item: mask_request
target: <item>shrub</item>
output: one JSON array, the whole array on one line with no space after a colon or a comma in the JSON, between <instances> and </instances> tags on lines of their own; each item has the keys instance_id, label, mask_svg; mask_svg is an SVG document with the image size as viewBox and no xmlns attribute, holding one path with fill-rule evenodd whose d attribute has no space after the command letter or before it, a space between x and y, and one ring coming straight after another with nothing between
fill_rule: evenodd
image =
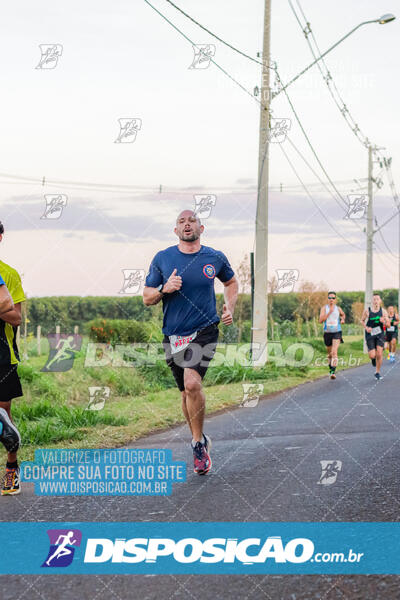
<instances>
[{"instance_id":1,"label":"shrub","mask_svg":"<svg viewBox=\"0 0 400 600\"><path fill-rule=\"evenodd\" d=\"M111 343L114 347L116 344L137 343L143 343L152 341L156 341L156 328L154 322L141 322L132 320L112 319L95 319L87 323L87 327L90 339L95 342L102 343Z\"/></svg>"}]
</instances>

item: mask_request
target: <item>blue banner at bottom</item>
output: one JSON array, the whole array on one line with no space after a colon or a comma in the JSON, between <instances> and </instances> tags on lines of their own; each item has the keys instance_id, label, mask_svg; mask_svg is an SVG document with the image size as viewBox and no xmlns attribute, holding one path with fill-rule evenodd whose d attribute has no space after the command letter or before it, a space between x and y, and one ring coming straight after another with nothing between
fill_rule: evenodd
<instances>
[{"instance_id":1,"label":"blue banner at bottom","mask_svg":"<svg viewBox=\"0 0 400 600\"><path fill-rule=\"evenodd\" d=\"M362 523L245 522L89 522L2 522L0 526L0 574L245 574L400 574L400 523Z\"/></svg>"}]
</instances>

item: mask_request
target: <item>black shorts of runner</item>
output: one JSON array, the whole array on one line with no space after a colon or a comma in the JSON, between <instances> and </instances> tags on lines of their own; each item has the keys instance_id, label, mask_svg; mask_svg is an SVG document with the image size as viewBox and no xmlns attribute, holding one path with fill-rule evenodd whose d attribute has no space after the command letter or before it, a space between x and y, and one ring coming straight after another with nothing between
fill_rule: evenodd
<instances>
[{"instance_id":1,"label":"black shorts of runner","mask_svg":"<svg viewBox=\"0 0 400 600\"><path fill-rule=\"evenodd\" d=\"M392 340L393 339L398 339L398 332L393 331L395 332L386 331L386 334L385 341L390 343Z\"/></svg>"},{"instance_id":2,"label":"black shorts of runner","mask_svg":"<svg viewBox=\"0 0 400 600\"><path fill-rule=\"evenodd\" d=\"M0 365L0 402L9 402L14 398L19 397L23 395L20 379L18 375L17 369L18 365L16 364Z\"/></svg>"},{"instance_id":3,"label":"black shorts of runner","mask_svg":"<svg viewBox=\"0 0 400 600\"><path fill-rule=\"evenodd\" d=\"M328 347L332 346L332 340L335 339L339 339L341 344L342 343L343 343L342 333L343 332L340 331L336 332L324 332L324 342L326 347Z\"/></svg>"},{"instance_id":4,"label":"black shorts of runner","mask_svg":"<svg viewBox=\"0 0 400 600\"><path fill-rule=\"evenodd\" d=\"M177 385L180 391L184 391L184 369L189 368L195 370L203 379L210 363L215 353L219 333L218 324L215 323L199 331L195 339L182 351L172 354L168 336L164 336L163 343L166 356L166 362L171 370Z\"/></svg>"},{"instance_id":5,"label":"black shorts of runner","mask_svg":"<svg viewBox=\"0 0 400 600\"><path fill-rule=\"evenodd\" d=\"M385 339L385 335L383 332L378 335L374 336L370 335L367 331L365 335L366 342L368 350L368 351L375 350L378 346L383 348L384 347Z\"/></svg>"}]
</instances>

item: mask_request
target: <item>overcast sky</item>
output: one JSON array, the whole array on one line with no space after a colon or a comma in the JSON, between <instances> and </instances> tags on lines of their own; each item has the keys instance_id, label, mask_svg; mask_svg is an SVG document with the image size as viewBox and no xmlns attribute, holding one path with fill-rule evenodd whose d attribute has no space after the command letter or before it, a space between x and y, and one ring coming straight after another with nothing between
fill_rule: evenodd
<instances>
[{"instance_id":1,"label":"overcast sky","mask_svg":"<svg viewBox=\"0 0 400 600\"><path fill-rule=\"evenodd\" d=\"M190 69L194 56L193 47L142 0L30 2L23 0L16 5L5 3L0 7L2 98L0 118L0 218L6 227L0 257L23 273L24 286L29 296L69 294L80 295L117 294L122 284L122 269L146 269L155 251L174 243L173 224L178 211L194 205L193 194L216 194L216 205L205 223L204 243L225 251L234 266L253 248L256 199L259 105L252 91L260 82L259 66L232 52L175 11L165 0L149 0L196 44L215 43L215 61L250 92L246 93L212 64L206 69ZM288 141L271 145L269 270L292 268L300 270L300 278L323 282L335 289L363 289L365 278L365 221L344 220L345 210L318 182L318 177L327 180L310 151L282 93L273 103L273 117L291 119L290 139L313 168L309 168ZM393 175L400 187L398 119L399 25L397 20L386 25L364 25L325 59L342 96L363 132L393 160ZM332 100L315 66L289 89L291 99L324 166L344 198L364 187L367 170L367 151L353 135ZM252 56L262 49L263 1L216 0L180 0L177 4L218 35ZM396 3L361 0L327 2L301 0L322 52L357 24L397 10ZM313 59L287 1L272 2L272 57L277 61L283 82L288 80ZM398 221L394 218L376 237L374 287L397 287ZM381 223L395 211L387 182L375 195L377 223ZM140 119L141 126L133 143L115 143L120 131L119 118ZM43 219L46 194L60 194L68 200L59 219ZM63 50L54 69L37 68L41 58L40 44L58 44ZM298 175L308 185L312 199L303 193L283 151L287 153ZM85 189L81 182L113 185L109 190ZM374 166L374 175L386 179L378 164ZM130 193L116 186L134 186ZM27 179L10 178L3 175L16 175ZM70 183L48 184L55 180Z\"/></svg>"}]
</instances>

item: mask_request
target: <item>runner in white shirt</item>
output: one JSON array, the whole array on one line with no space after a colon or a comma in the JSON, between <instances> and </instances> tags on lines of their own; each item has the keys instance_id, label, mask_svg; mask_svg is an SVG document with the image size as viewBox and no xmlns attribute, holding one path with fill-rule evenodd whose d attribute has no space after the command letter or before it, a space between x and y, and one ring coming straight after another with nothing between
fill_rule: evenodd
<instances>
[{"instance_id":1,"label":"runner in white shirt","mask_svg":"<svg viewBox=\"0 0 400 600\"><path fill-rule=\"evenodd\" d=\"M341 326L345 321L345 312L336 304L337 300L335 292L328 292L328 303L321 308L319 322L323 324L324 338L324 342L327 348L330 379L336 379L336 375L335 373L338 361L337 355L339 344L343 343Z\"/></svg>"}]
</instances>

